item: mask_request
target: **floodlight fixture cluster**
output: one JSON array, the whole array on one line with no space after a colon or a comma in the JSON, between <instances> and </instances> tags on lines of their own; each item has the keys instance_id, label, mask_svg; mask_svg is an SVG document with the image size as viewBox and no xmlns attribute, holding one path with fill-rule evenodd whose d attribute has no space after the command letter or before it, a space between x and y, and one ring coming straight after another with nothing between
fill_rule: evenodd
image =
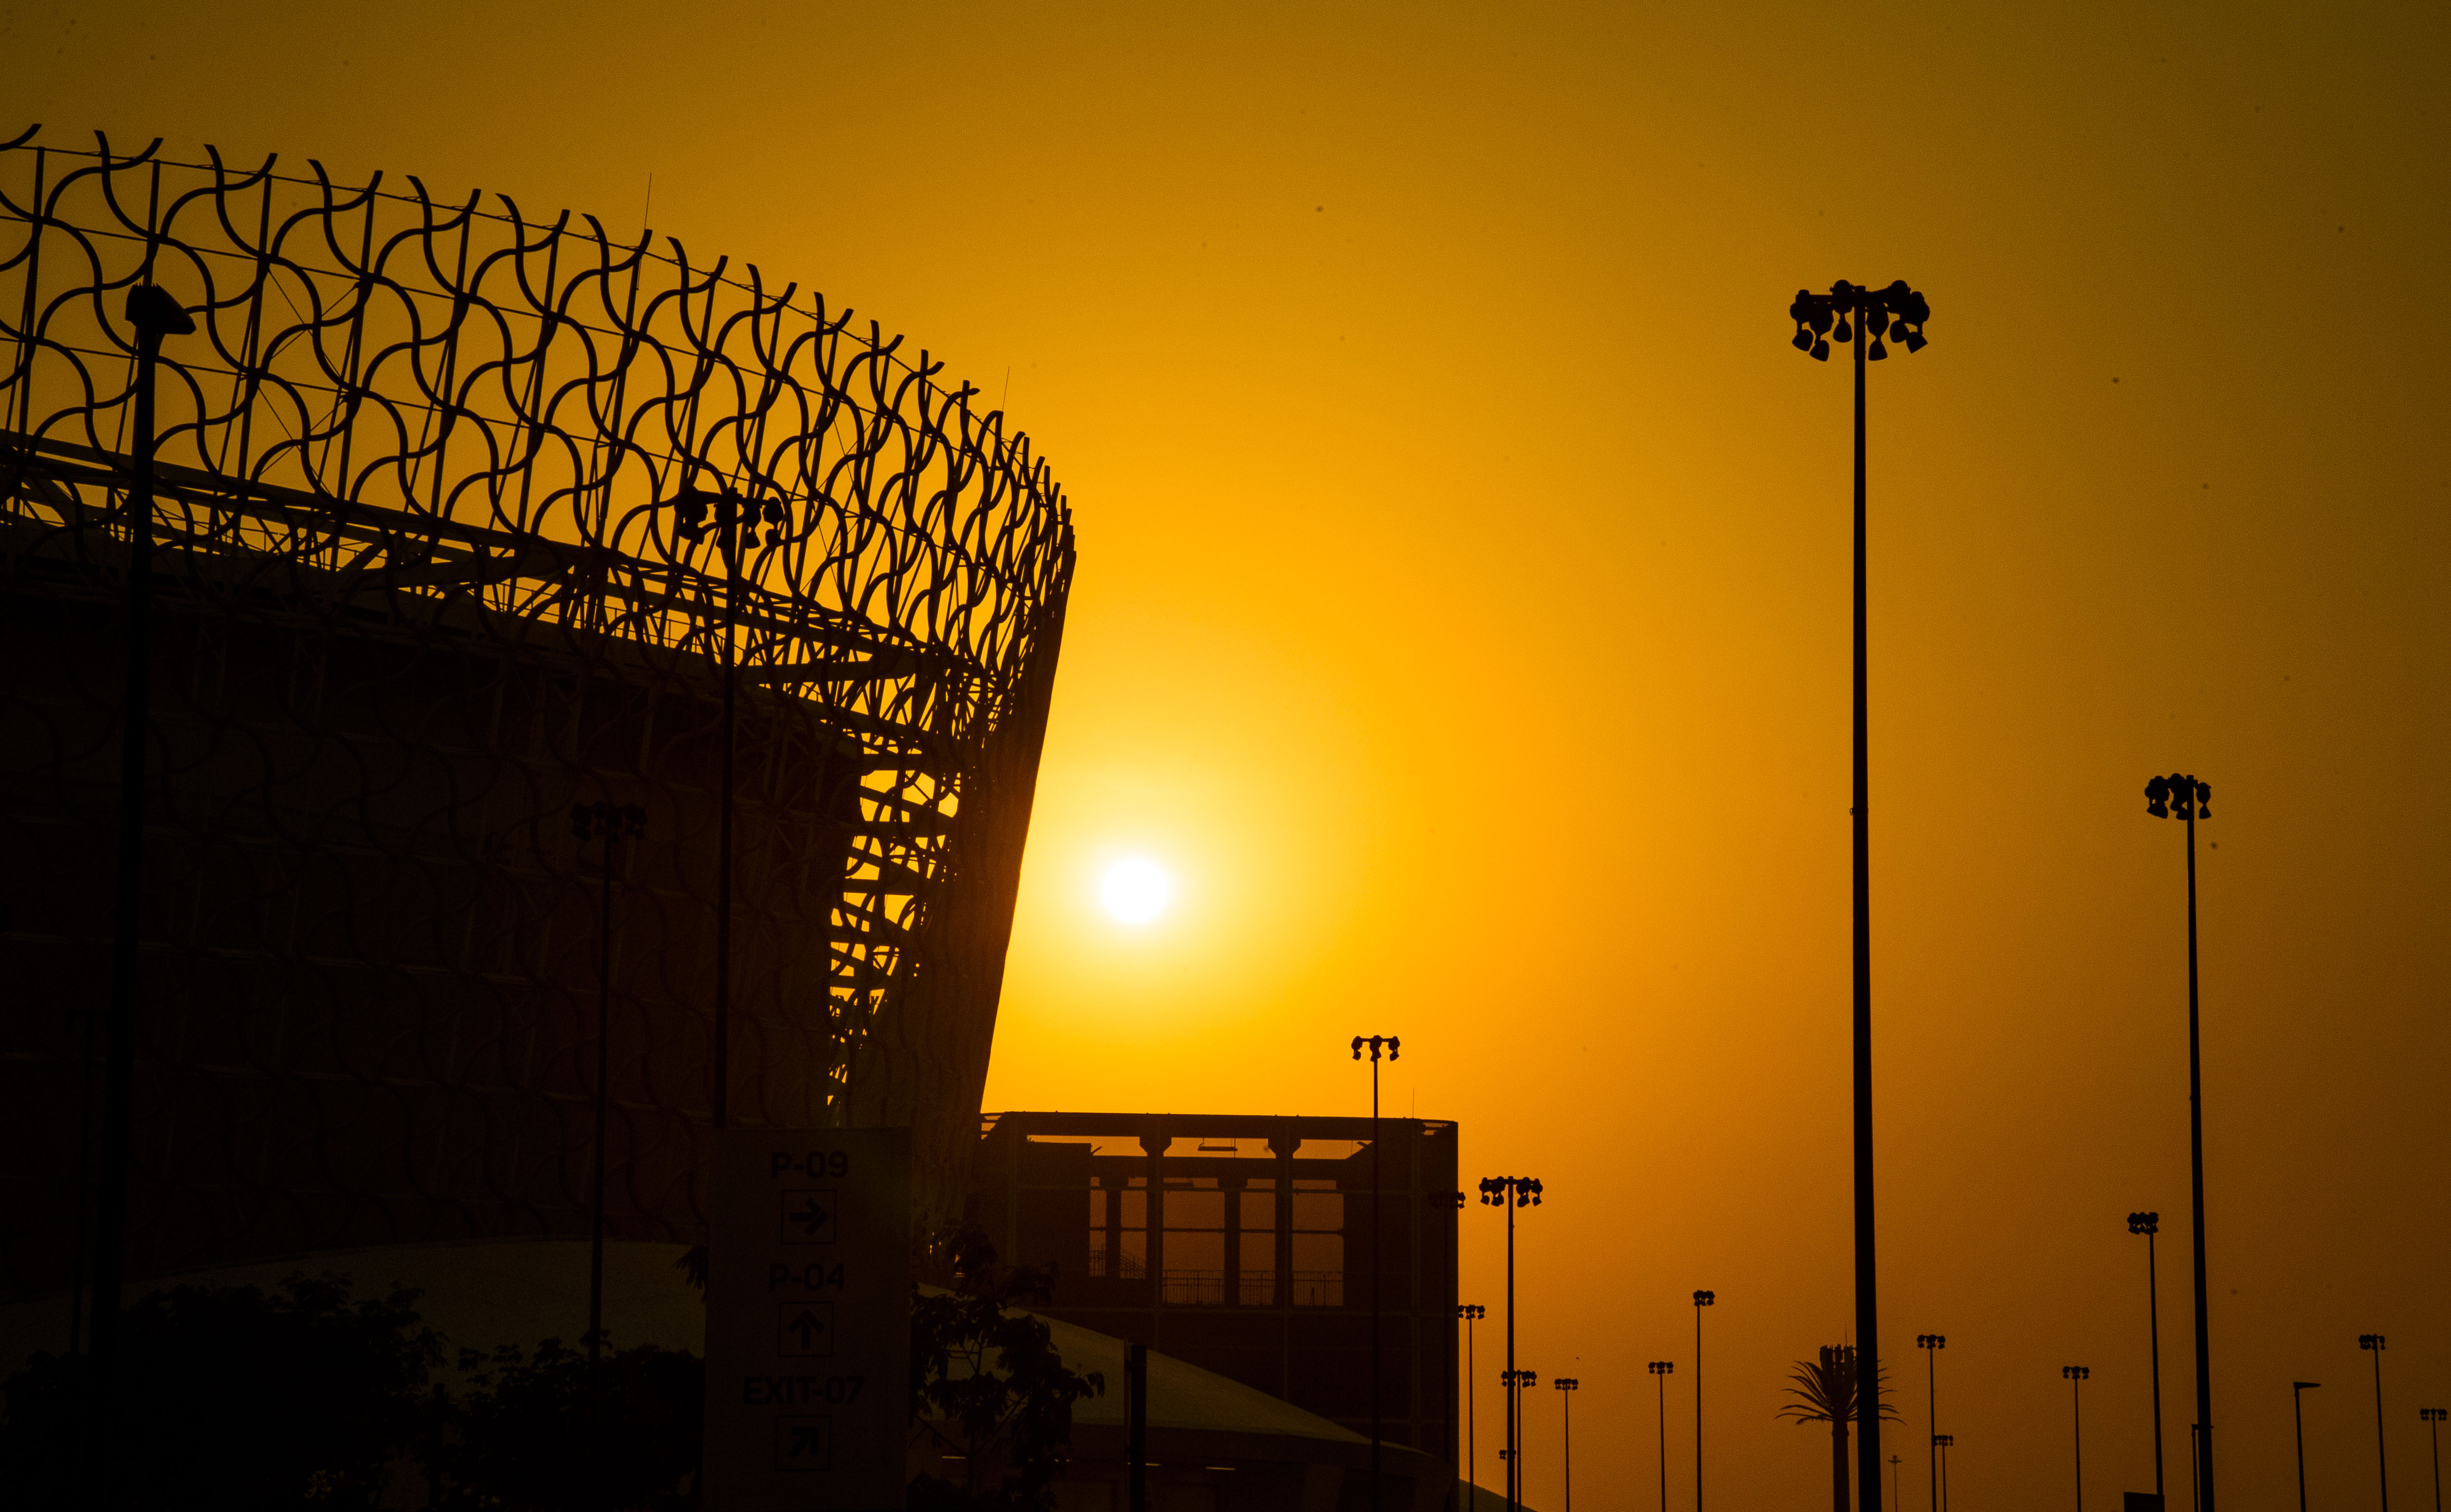
<instances>
[{"instance_id":1,"label":"floodlight fixture cluster","mask_svg":"<svg viewBox=\"0 0 2451 1512\"><path fill-rule=\"evenodd\" d=\"M1498 1177L1482 1179L1479 1184L1480 1201L1486 1206L1508 1207L1509 1203L1518 1208L1539 1205L1541 1201L1542 1184L1538 1178Z\"/></svg>"},{"instance_id":2,"label":"floodlight fixture cluster","mask_svg":"<svg viewBox=\"0 0 2451 1512\"><path fill-rule=\"evenodd\" d=\"M2158 1212L2132 1212L2127 1217L2128 1231L2132 1234L2153 1235L2158 1233Z\"/></svg>"},{"instance_id":3,"label":"floodlight fixture cluster","mask_svg":"<svg viewBox=\"0 0 2451 1512\"><path fill-rule=\"evenodd\" d=\"M1843 343L1855 340L1858 325L1869 344L1863 355L1867 361L1885 360L1889 353L1881 339L1893 334L1912 354L1928 344L1922 328L1931 314L1926 297L1900 280L1877 291L1841 279L1824 295L1801 288L1789 310L1797 326L1792 344L1817 361L1828 361L1831 338Z\"/></svg>"},{"instance_id":4,"label":"floodlight fixture cluster","mask_svg":"<svg viewBox=\"0 0 2451 1512\"><path fill-rule=\"evenodd\" d=\"M2146 794L2148 799L2148 814L2155 817L2209 818L2210 785L2199 782L2190 776L2175 774L2167 777L2155 776L2148 783Z\"/></svg>"},{"instance_id":5,"label":"floodlight fixture cluster","mask_svg":"<svg viewBox=\"0 0 2451 1512\"><path fill-rule=\"evenodd\" d=\"M1364 1048L1368 1048L1370 1059L1374 1062L1381 1060L1382 1046L1384 1050L1384 1059L1391 1062L1399 1057L1401 1039L1396 1036L1357 1036L1351 1040L1352 1059L1362 1060Z\"/></svg>"},{"instance_id":6,"label":"floodlight fixture cluster","mask_svg":"<svg viewBox=\"0 0 2451 1512\"><path fill-rule=\"evenodd\" d=\"M784 542L791 514L781 499L750 500L734 493L692 488L680 489L668 503L675 512L675 533L693 542L703 540L712 529L725 544L732 544L738 532L747 532L746 544L757 544L756 529L761 524L769 526L763 543L772 547Z\"/></svg>"}]
</instances>

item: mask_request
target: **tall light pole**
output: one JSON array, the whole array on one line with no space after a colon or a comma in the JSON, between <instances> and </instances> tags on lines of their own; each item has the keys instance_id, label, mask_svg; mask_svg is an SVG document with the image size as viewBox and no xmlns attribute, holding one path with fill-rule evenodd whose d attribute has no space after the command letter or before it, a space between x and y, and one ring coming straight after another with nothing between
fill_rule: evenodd
<instances>
[{"instance_id":1,"label":"tall light pole","mask_svg":"<svg viewBox=\"0 0 2451 1512\"><path fill-rule=\"evenodd\" d=\"M2445 1408L2421 1407L2421 1420L2428 1424L2433 1440L2433 1460L2436 1512L2441 1512L2441 1485L2440 1470L2439 1425L2445 1418Z\"/></svg>"},{"instance_id":2,"label":"tall light pole","mask_svg":"<svg viewBox=\"0 0 2451 1512\"><path fill-rule=\"evenodd\" d=\"M1506 1447L1504 1459L1508 1466L1508 1502L1510 1509L1520 1504L1520 1396L1514 1384L1518 1311L1515 1293L1515 1232L1517 1208L1540 1204L1542 1188L1539 1179L1509 1176L1482 1179L1478 1186L1481 1204L1503 1208L1507 1218L1506 1259L1506 1368L1503 1378L1506 1387Z\"/></svg>"},{"instance_id":3,"label":"tall light pole","mask_svg":"<svg viewBox=\"0 0 2451 1512\"><path fill-rule=\"evenodd\" d=\"M2167 1512L2164 1498L2164 1463L2163 1419L2160 1387L2158 1345L2158 1289L2154 1238L2158 1235L2158 1212L2131 1212L2127 1217L2128 1232L2147 1237L2148 1273L2148 1337L2150 1351L2156 1505L2158 1512Z\"/></svg>"},{"instance_id":4,"label":"tall light pole","mask_svg":"<svg viewBox=\"0 0 2451 1512\"><path fill-rule=\"evenodd\" d=\"M1466 1385L1467 1425L1467 1483L1472 1503L1466 1512L1478 1512L1476 1390L1477 1384L1472 1325L1486 1316L1483 1305L1458 1304L1458 1317L1465 1323L1467 1339Z\"/></svg>"},{"instance_id":5,"label":"tall light pole","mask_svg":"<svg viewBox=\"0 0 2451 1512\"><path fill-rule=\"evenodd\" d=\"M2321 1383L2293 1382L2293 1420L2296 1431L2298 1480L2301 1512L2306 1512L2306 1495L2304 1452L2303 1415L2303 1392L2306 1389L2320 1388Z\"/></svg>"},{"instance_id":6,"label":"tall light pole","mask_svg":"<svg viewBox=\"0 0 2451 1512\"><path fill-rule=\"evenodd\" d=\"M1943 1506L1947 1506L1947 1483L1946 1479L1947 1450L1953 1445L1953 1434L1933 1434L1932 1442L1939 1454L1941 1498Z\"/></svg>"},{"instance_id":7,"label":"tall light pole","mask_svg":"<svg viewBox=\"0 0 2451 1512\"><path fill-rule=\"evenodd\" d=\"M1674 1362L1656 1361L1648 1363L1648 1369L1656 1378L1658 1387L1659 1443L1659 1496L1661 1512L1667 1512L1667 1487L1665 1476L1665 1379L1674 1372Z\"/></svg>"},{"instance_id":8,"label":"tall light pole","mask_svg":"<svg viewBox=\"0 0 2451 1512\"><path fill-rule=\"evenodd\" d=\"M1565 1395L1561 1396L1564 1482L1563 1512L1571 1512L1571 1394L1579 1388L1578 1378L1557 1378L1552 1382L1555 1388Z\"/></svg>"},{"instance_id":9,"label":"tall light pole","mask_svg":"<svg viewBox=\"0 0 2451 1512\"><path fill-rule=\"evenodd\" d=\"M1373 1512L1380 1512L1382 1504L1382 1227L1381 1214L1383 1168L1380 1118L1380 1071L1382 1048L1386 1061L1398 1059L1401 1042L1396 1036L1354 1036L1351 1042L1352 1057L1359 1062L1367 1048L1371 1073L1371 1142L1372 1165L1371 1221L1371 1480L1370 1505Z\"/></svg>"},{"instance_id":10,"label":"tall light pole","mask_svg":"<svg viewBox=\"0 0 2451 1512\"><path fill-rule=\"evenodd\" d=\"M2385 1346L2385 1337L2381 1334L2365 1334L2359 1337L2360 1347L2372 1355L2373 1359L2378 1441L2379 1496L2382 1512L2388 1512L2387 1463L2384 1453L2384 1424L2380 1375L2380 1357Z\"/></svg>"},{"instance_id":11,"label":"tall light pole","mask_svg":"<svg viewBox=\"0 0 2451 1512\"><path fill-rule=\"evenodd\" d=\"M1796 325L1793 344L1819 362L1829 359L1829 336L1854 343L1853 567L1853 1042L1856 1338L1860 1381L1879 1380L1872 1091L1866 560L1866 363L1888 356L1880 339L1893 331L1911 354L1927 344L1922 328L1930 313L1926 298L1900 280L1878 291L1840 280L1824 295L1800 289L1789 311ZM1861 1512L1881 1512L1879 1414L1876 1389L1857 1392L1858 1501Z\"/></svg>"},{"instance_id":12,"label":"tall light pole","mask_svg":"<svg viewBox=\"0 0 2451 1512\"><path fill-rule=\"evenodd\" d=\"M1701 1512L1703 1500L1702 1364L1702 1310L1716 1304L1716 1291L1696 1289L1692 1295L1696 1312L1696 1343L1694 1378L1696 1408L1696 1512Z\"/></svg>"},{"instance_id":13,"label":"tall light pole","mask_svg":"<svg viewBox=\"0 0 2451 1512\"><path fill-rule=\"evenodd\" d=\"M2193 1224L2196 1421L2193 1449L2197 1474L2196 1499L2200 1512L2215 1512L2215 1490L2208 1331L2208 1303L2203 1145L2196 867L2194 841L2196 820L2209 817L2209 786L2186 774L2153 777L2147 784L2148 814L2157 817L2178 816L2184 821L2186 870L2190 1116Z\"/></svg>"},{"instance_id":14,"label":"tall light pole","mask_svg":"<svg viewBox=\"0 0 2451 1512\"><path fill-rule=\"evenodd\" d=\"M608 1113L610 999L613 947L613 894L620 839L642 836L646 815L637 805L618 806L602 802L572 807L573 836L581 843L596 837L603 843L603 868L600 894L598 970L599 980L594 1107L594 1143L591 1182L591 1237L587 1349L588 1370L588 1422L591 1449L589 1478L601 1502L600 1483L603 1455L600 1357L602 1339L604 1210Z\"/></svg>"},{"instance_id":15,"label":"tall light pole","mask_svg":"<svg viewBox=\"0 0 2451 1512\"><path fill-rule=\"evenodd\" d=\"M1538 1385L1538 1372L1526 1368L1506 1370L1503 1379L1511 1399L1517 1403L1519 1431L1515 1444L1507 1456L1514 1483L1509 1502L1510 1512L1520 1507L1525 1483L1522 1469L1524 1444L1529 1430L1522 1425L1520 1406L1522 1391Z\"/></svg>"},{"instance_id":16,"label":"tall light pole","mask_svg":"<svg viewBox=\"0 0 2451 1512\"><path fill-rule=\"evenodd\" d=\"M135 333L136 363L130 462L121 517L128 546L119 825L96 1226L86 1453L87 1495L90 1505L108 1507L112 1499L116 1372L125 1256L127 1192L131 1139L147 750L149 741L150 598L153 556L156 379L161 344L166 336L193 334L195 322L164 288L147 282L129 286L123 315Z\"/></svg>"},{"instance_id":17,"label":"tall light pole","mask_svg":"<svg viewBox=\"0 0 2451 1512\"><path fill-rule=\"evenodd\" d=\"M725 607L721 651L722 695L718 815L712 1109L714 1128L722 1129L728 1125L730 1011L735 799L738 603L741 594L740 567L744 545L755 546L758 523L771 524L766 544L780 544L790 516L780 501L753 501L735 494L688 488L675 495L676 535L696 543L714 531L725 572Z\"/></svg>"},{"instance_id":18,"label":"tall light pole","mask_svg":"<svg viewBox=\"0 0 2451 1512\"><path fill-rule=\"evenodd\" d=\"M1938 1512L1940 1500L1939 1442L1936 1426L1936 1353L1946 1346L1946 1337L1938 1334L1919 1334L1915 1341L1917 1347L1927 1353L1928 1368L1928 1431L1932 1435L1930 1452L1930 1477L1932 1512Z\"/></svg>"},{"instance_id":19,"label":"tall light pole","mask_svg":"<svg viewBox=\"0 0 2451 1512\"><path fill-rule=\"evenodd\" d=\"M1892 1473L1892 1483L1891 1489L1891 1505L1895 1506L1899 1501L1898 1486L1899 1467L1902 1463L1902 1458L1894 1453L1888 1457Z\"/></svg>"},{"instance_id":20,"label":"tall light pole","mask_svg":"<svg viewBox=\"0 0 2451 1512\"><path fill-rule=\"evenodd\" d=\"M2063 1366L2063 1376L2071 1384L2075 1484L2076 1488L2076 1512L2083 1512L2082 1455L2081 1384L2089 1377L2089 1368L2082 1365Z\"/></svg>"}]
</instances>

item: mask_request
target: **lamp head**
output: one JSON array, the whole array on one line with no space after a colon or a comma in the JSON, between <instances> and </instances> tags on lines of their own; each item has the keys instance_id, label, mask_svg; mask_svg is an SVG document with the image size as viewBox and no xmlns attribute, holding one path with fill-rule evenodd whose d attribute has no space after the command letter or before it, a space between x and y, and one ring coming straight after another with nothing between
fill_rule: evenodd
<instances>
[{"instance_id":1,"label":"lamp head","mask_svg":"<svg viewBox=\"0 0 2451 1512\"><path fill-rule=\"evenodd\" d=\"M2127 1216L2128 1231L2134 1234L2151 1235L2158 1233L2158 1212L2132 1212Z\"/></svg>"},{"instance_id":2,"label":"lamp head","mask_svg":"<svg viewBox=\"0 0 2451 1512\"><path fill-rule=\"evenodd\" d=\"M1694 1305L1697 1307L1714 1306L1716 1302L1716 1292L1711 1290L1697 1289L1693 1294Z\"/></svg>"},{"instance_id":3,"label":"lamp head","mask_svg":"<svg viewBox=\"0 0 2451 1512\"><path fill-rule=\"evenodd\" d=\"M139 284L128 287L125 308L125 318L140 336L157 341L164 336L192 334L196 328L194 321L165 289L153 284Z\"/></svg>"},{"instance_id":4,"label":"lamp head","mask_svg":"<svg viewBox=\"0 0 2451 1512\"><path fill-rule=\"evenodd\" d=\"M2299 1390L2320 1388L2321 1383L2304 1382L2293 1382L2293 1390Z\"/></svg>"}]
</instances>

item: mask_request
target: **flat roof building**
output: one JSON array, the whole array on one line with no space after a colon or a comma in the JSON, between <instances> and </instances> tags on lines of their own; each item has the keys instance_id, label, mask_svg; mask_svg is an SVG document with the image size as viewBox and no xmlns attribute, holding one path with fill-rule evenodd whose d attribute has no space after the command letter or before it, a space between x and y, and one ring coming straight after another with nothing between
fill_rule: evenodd
<instances>
[{"instance_id":1,"label":"flat roof building","mask_svg":"<svg viewBox=\"0 0 2451 1512\"><path fill-rule=\"evenodd\" d=\"M1053 1292L1036 1311L1162 1352L1264 1392L1366 1437L1370 1431L1373 1273L1381 1320L1382 1440L1428 1455L1450 1479L1458 1456L1456 1389L1457 1126L1447 1121L1382 1118L1374 1152L1370 1118L1007 1111L985 1118L968 1211L1008 1262L1049 1271Z\"/></svg>"}]
</instances>

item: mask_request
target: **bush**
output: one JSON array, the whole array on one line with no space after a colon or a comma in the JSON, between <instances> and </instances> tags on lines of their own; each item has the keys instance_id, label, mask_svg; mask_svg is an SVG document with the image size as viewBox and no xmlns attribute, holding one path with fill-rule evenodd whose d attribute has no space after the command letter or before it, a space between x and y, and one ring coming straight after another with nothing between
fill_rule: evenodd
<instances>
[{"instance_id":1,"label":"bush","mask_svg":"<svg viewBox=\"0 0 2451 1512\"><path fill-rule=\"evenodd\" d=\"M589 1371L584 1352L548 1338L529 1356L513 1345L488 1355L463 1350L459 1361L470 1389L462 1401L436 1401L441 1419L428 1463L440 1476L441 1507L560 1512L598 1507L676 1512L696 1505L705 1374L702 1361L690 1353L646 1345L602 1354L600 1484L590 1475Z\"/></svg>"},{"instance_id":2,"label":"bush","mask_svg":"<svg viewBox=\"0 0 2451 1512\"><path fill-rule=\"evenodd\" d=\"M256 1287L180 1287L145 1296L122 1315L115 1454L119 1506L129 1512L262 1512L293 1508L341 1512L376 1506L393 1464L416 1437L422 1413L420 1389L441 1356L440 1337L421 1325L413 1290L352 1303L345 1279L297 1275L269 1295ZM1 1384L6 1416L0 1424L0 1481L14 1506L67 1508L80 1502L79 1463L85 1434L88 1361L44 1351Z\"/></svg>"}]
</instances>

